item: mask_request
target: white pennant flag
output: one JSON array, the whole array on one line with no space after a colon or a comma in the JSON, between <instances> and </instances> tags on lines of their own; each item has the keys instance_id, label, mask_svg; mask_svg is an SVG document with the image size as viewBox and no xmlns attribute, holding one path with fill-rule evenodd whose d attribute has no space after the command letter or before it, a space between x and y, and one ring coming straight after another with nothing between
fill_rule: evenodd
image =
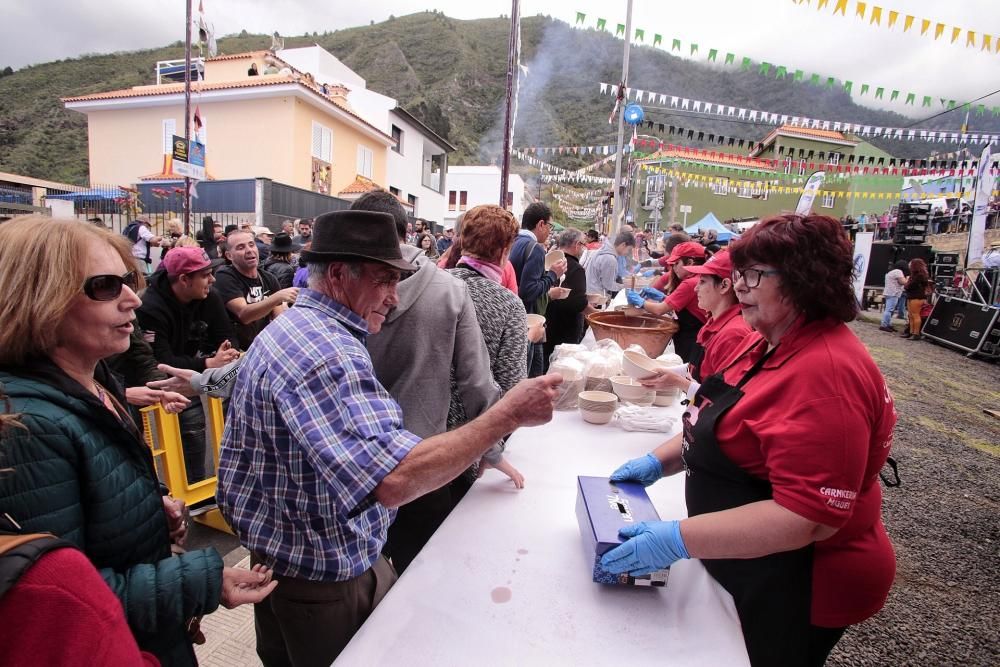
<instances>
[{"instance_id":1,"label":"white pennant flag","mask_svg":"<svg viewBox=\"0 0 1000 667\"><path fill-rule=\"evenodd\" d=\"M676 108L678 105L678 97L674 96L673 95L670 99L670 106Z\"/></svg>"},{"instance_id":2,"label":"white pennant flag","mask_svg":"<svg viewBox=\"0 0 1000 667\"><path fill-rule=\"evenodd\" d=\"M607 94L609 85L610 84L602 83L600 85L600 90L601 94Z\"/></svg>"},{"instance_id":3,"label":"white pennant flag","mask_svg":"<svg viewBox=\"0 0 1000 667\"><path fill-rule=\"evenodd\" d=\"M691 101L685 98L682 98L681 101L681 109L689 109L689 103Z\"/></svg>"},{"instance_id":4,"label":"white pennant flag","mask_svg":"<svg viewBox=\"0 0 1000 667\"><path fill-rule=\"evenodd\" d=\"M666 105L667 103L667 96L664 94L660 94L659 97L659 104L662 105Z\"/></svg>"}]
</instances>

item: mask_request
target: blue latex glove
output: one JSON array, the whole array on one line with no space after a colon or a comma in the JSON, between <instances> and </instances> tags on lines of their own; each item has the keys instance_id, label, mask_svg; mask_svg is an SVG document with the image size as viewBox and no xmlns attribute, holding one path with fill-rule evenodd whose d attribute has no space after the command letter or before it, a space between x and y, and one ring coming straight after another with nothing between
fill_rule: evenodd
<instances>
[{"instance_id":1,"label":"blue latex glove","mask_svg":"<svg viewBox=\"0 0 1000 667\"><path fill-rule=\"evenodd\" d=\"M640 294L640 293L629 288L626 292L627 301L629 305L638 308L642 308L645 300Z\"/></svg>"},{"instance_id":2,"label":"blue latex glove","mask_svg":"<svg viewBox=\"0 0 1000 667\"><path fill-rule=\"evenodd\" d=\"M678 560L690 558L683 541L679 527L679 521L640 522L620 529L619 536L627 539L627 541L604 554L601 560L602 567L611 573L618 574L627 572L632 576L645 575L668 567Z\"/></svg>"},{"instance_id":3,"label":"blue latex glove","mask_svg":"<svg viewBox=\"0 0 1000 667\"><path fill-rule=\"evenodd\" d=\"M641 295L645 298L659 303L665 300L665 294L659 290L651 287L646 287L641 290Z\"/></svg>"},{"instance_id":4,"label":"blue latex glove","mask_svg":"<svg viewBox=\"0 0 1000 667\"><path fill-rule=\"evenodd\" d=\"M638 482L645 486L650 486L663 476L662 463L651 453L639 458L633 459L625 463L615 470L610 477L610 481L614 482L627 481Z\"/></svg>"},{"instance_id":5,"label":"blue latex glove","mask_svg":"<svg viewBox=\"0 0 1000 667\"><path fill-rule=\"evenodd\" d=\"M642 271L640 275L644 277L651 277L655 275L656 271L653 269L649 269Z\"/></svg>"}]
</instances>

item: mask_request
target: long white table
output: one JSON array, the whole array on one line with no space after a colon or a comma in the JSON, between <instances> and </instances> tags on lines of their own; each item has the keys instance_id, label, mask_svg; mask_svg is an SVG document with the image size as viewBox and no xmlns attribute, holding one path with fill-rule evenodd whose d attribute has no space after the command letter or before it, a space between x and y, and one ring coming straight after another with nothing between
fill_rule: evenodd
<instances>
[{"instance_id":1,"label":"long white table","mask_svg":"<svg viewBox=\"0 0 1000 667\"><path fill-rule=\"evenodd\" d=\"M576 411L559 413L545 426L517 431L508 442L508 458L526 477L525 489L518 491L499 471L487 471L423 549L337 660L338 665L395 665L418 666L575 664L686 665L749 665L732 598L709 575L698 560L685 560L673 565L666 588L638 588L593 584L575 514L576 475L606 476L627 459L646 453L666 438L665 434L627 432L613 425L587 425ZM686 517L682 474L648 487L649 494L663 519ZM680 408L662 408L679 417Z\"/></svg>"}]
</instances>

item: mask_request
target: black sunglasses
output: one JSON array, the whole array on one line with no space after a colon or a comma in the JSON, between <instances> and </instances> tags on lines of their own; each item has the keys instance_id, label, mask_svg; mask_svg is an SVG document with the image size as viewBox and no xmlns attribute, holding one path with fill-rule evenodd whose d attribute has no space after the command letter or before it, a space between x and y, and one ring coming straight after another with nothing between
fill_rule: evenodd
<instances>
[{"instance_id":1,"label":"black sunglasses","mask_svg":"<svg viewBox=\"0 0 1000 667\"><path fill-rule=\"evenodd\" d=\"M109 274L93 276L86 279L83 286L83 290L86 296L95 301L110 301L119 297L125 284L133 291L138 290L138 274L134 270L122 276Z\"/></svg>"}]
</instances>

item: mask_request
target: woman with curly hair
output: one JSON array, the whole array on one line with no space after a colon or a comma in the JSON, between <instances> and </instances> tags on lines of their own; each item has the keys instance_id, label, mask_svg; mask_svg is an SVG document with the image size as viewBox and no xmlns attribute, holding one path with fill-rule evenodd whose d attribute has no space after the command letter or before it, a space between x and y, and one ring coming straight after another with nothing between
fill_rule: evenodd
<instances>
[{"instance_id":1,"label":"woman with curly hair","mask_svg":"<svg viewBox=\"0 0 1000 667\"><path fill-rule=\"evenodd\" d=\"M904 286L904 293L907 299L908 329L904 331L901 337L919 341L922 337L921 332L922 321L921 310L931 293L932 285L925 260L918 258L911 259L908 266L910 274Z\"/></svg>"},{"instance_id":2,"label":"woman with curly hair","mask_svg":"<svg viewBox=\"0 0 1000 667\"><path fill-rule=\"evenodd\" d=\"M888 458L896 416L885 380L863 344L845 324L857 316L853 285L853 248L836 220L827 216L786 214L762 220L731 247L735 290L744 319L754 329L712 375L704 380L683 420L683 432L646 456L626 463L612 474L612 481L630 480L650 485L661 477L685 471L687 520L644 522L621 530L625 542L603 556L602 565L611 572L638 575L664 568L683 558L699 558L712 576L732 594L741 623L751 665L822 665L847 628L875 614L884 604L895 574L895 556L882 521L879 471Z\"/></svg>"}]
</instances>

